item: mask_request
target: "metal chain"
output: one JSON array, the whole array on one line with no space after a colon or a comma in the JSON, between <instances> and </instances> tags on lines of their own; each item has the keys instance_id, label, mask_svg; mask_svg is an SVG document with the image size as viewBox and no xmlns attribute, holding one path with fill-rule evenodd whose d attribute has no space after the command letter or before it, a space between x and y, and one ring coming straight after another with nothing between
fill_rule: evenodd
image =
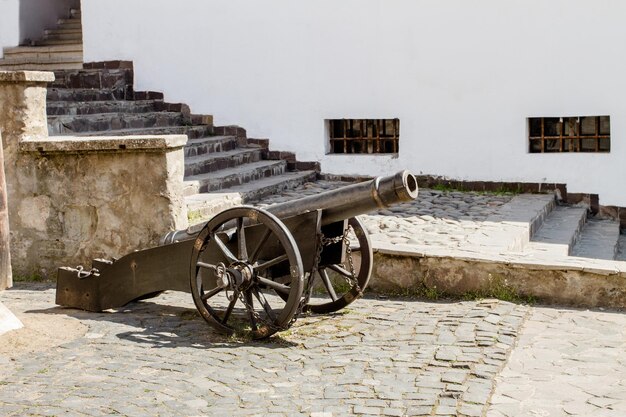
<instances>
[{"instance_id":1,"label":"metal chain","mask_svg":"<svg viewBox=\"0 0 626 417\"><path fill-rule=\"evenodd\" d=\"M355 287L359 296L362 295L362 290L359 286L355 271L350 242L348 235L354 229L349 225L344 231L343 235L332 238L326 238L321 231L318 235L318 241L315 259L313 268L309 275L303 294L296 311L288 323L284 326L278 326L271 322L262 318L247 301L243 292L239 292L239 298L246 308L253 316L257 323L262 323L274 331L281 331L289 329L301 315L308 304L312 294L314 275L317 271L321 260L321 254L324 247L342 242L345 246L351 277L344 277L346 281L351 287Z\"/></svg>"},{"instance_id":2,"label":"metal chain","mask_svg":"<svg viewBox=\"0 0 626 417\"><path fill-rule=\"evenodd\" d=\"M255 311L253 305L248 304L243 291L240 291L238 295L240 300L244 305L247 311L252 314L254 318L257 323L261 323L269 328L275 332L285 330L289 327L283 328L280 326L275 325L275 324L268 320L263 319L260 314Z\"/></svg>"},{"instance_id":3,"label":"metal chain","mask_svg":"<svg viewBox=\"0 0 626 417\"><path fill-rule=\"evenodd\" d=\"M309 303L312 291L312 284L314 279L314 275L318 268L318 266L321 260L321 253L323 249L324 235L320 232L317 236L317 245L316 254L313 267L311 271L308 276L307 283L303 292L304 295L300 302L296 311L286 327L288 328L292 326L302 313L307 304Z\"/></svg>"},{"instance_id":4,"label":"metal chain","mask_svg":"<svg viewBox=\"0 0 626 417\"><path fill-rule=\"evenodd\" d=\"M344 277L348 285L355 287L359 296L361 296L363 292L358 283L358 279L356 275L350 242L348 235L349 235L350 231L355 232L350 224L344 231L343 235L332 238L325 238L322 234L322 245L327 246L341 242L345 245L345 249L347 257L350 275L350 277Z\"/></svg>"}]
</instances>

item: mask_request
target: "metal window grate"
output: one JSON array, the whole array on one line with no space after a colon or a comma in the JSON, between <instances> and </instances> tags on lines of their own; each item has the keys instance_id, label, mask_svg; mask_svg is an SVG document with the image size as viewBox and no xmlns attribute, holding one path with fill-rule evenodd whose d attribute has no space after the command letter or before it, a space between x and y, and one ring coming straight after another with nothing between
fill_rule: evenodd
<instances>
[{"instance_id":1,"label":"metal window grate","mask_svg":"<svg viewBox=\"0 0 626 417\"><path fill-rule=\"evenodd\" d=\"M529 139L529 153L592 152L610 152L610 116L580 116L578 117L541 117L528 119Z\"/></svg>"},{"instance_id":2,"label":"metal window grate","mask_svg":"<svg viewBox=\"0 0 626 417\"><path fill-rule=\"evenodd\" d=\"M333 119L329 121L330 145L330 153L337 154L394 154L399 152L399 119Z\"/></svg>"}]
</instances>

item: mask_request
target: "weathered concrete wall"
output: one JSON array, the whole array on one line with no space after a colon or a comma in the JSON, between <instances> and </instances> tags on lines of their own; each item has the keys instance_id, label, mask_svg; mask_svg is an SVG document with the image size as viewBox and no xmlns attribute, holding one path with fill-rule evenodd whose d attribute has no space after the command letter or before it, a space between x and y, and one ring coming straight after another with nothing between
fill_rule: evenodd
<instances>
[{"instance_id":1,"label":"weathered concrete wall","mask_svg":"<svg viewBox=\"0 0 626 417\"><path fill-rule=\"evenodd\" d=\"M154 246L165 232L187 227L186 209L182 196L184 165L182 148L188 139L183 135L140 137L115 137L97 138L47 137L45 106L45 82L50 80L53 74L32 72L0 72L0 128L5 134L6 141L4 145L8 188L13 273L17 275L52 275L58 266L68 265L89 264L92 258L121 256L133 250Z\"/></svg>"},{"instance_id":2,"label":"weathered concrete wall","mask_svg":"<svg viewBox=\"0 0 626 417\"><path fill-rule=\"evenodd\" d=\"M505 263L482 259L464 259L445 257L415 257L376 252L374 258L374 265L370 287L373 291L413 292L425 295L454 295L459 296L471 294L490 296L501 298L513 297L532 298L540 302L581 307L598 307L624 308L626 304L626 294L621 283L626 277L623 273L608 274L604 271L597 271L580 268Z\"/></svg>"}]
</instances>

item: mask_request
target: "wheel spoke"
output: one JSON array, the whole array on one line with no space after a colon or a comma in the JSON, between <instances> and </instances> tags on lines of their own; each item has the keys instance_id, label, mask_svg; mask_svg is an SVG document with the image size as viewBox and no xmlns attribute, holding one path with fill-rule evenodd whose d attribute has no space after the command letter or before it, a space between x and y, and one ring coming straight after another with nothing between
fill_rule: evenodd
<instances>
[{"instance_id":1,"label":"wheel spoke","mask_svg":"<svg viewBox=\"0 0 626 417\"><path fill-rule=\"evenodd\" d=\"M227 309L221 321L222 324L225 324L230 316L238 299L239 293L237 289L233 294L232 299L229 304Z\"/></svg>"},{"instance_id":2,"label":"wheel spoke","mask_svg":"<svg viewBox=\"0 0 626 417\"><path fill-rule=\"evenodd\" d=\"M271 321L274 322L276 321L276 316L271 306L265 297L262 292L260 292L258 288L256 288L256 287L251 290L254 295L259 301L266 312Z\"/></svg>"},{"instance_id":3,"label":"wheel spoke","mask_svg":"<svg viewBox=\"0 0 626 417\"><path fill-rule=\"evenodd\" d=\"M251 264L255 263L259 255L261 250L265 244L271 234L271 230L268 228L265 232L263 236L258 244L252 253L249 259L249 261Z\"/></svg>"},{"instance_id":4,"label":"wheel spoke","mask_svg":"<svg viewBox=\"0 0 626 417\"><path fill-rule=\"evenodd\" d=\"M336 264L326 266L336 272L349 278L353 278L353 274L345 269Z\"/></svg>"},{"instance_id":5,"label":"wheel spoke","mask_svg":"<svg viewBox=\"0 0 626 417\"><path fill-rule=\"evenodd\" d=\"M221 287L217 287L213 289L202 295L201 298L204 302L205 301L210 298L222 291L222 289Z\"/></svg>"},{"instance_id":6,"label":"wheel spoke","mask_svg":"<svg viewBox=\"0 0 626 417\"><path fill-rule=\"evenodd\" d=\"M266 269L271 266L278 264L288 259L287 253L270 260L256 266L257 271L258 270L262 270Z\"/></svg>"},{"instance_id":7,"label":"wheel spoke","mask_svg":"<svg viewBox=\"0 0 626 417\"><path fill-rule=\"evenodd\" d=\"M230 262L237 262L238 260L233 253L229 250L221 239L214 233L212 233L211 238L217 245L223 254L228 260Z\"/></svg>"},{"instance_id":8,"label":"wheel spoke","mask_svg":"<svg viewBox=\"0 0 626 417\"><path fill-rule=\"evenodd\" d=\"M259 282L272 289L276 291L284 294L289 295L291 289L290 287L265 278L258 276L260 277L257 277Z\"/></svg>"},{"instance_id":9,"label":"wheel spoke","mask_svg":"<svg viewBox=\"0 0 626 417\"><path fill-rule=\"evenodd\" d=\"M332 283L325 269L319 269L318 272L322 280L322 282L328 293L333 301L337 301L338 297L332 285Z\"/></svg>"},{"instance_id":10,"label":"wheel spoke","mask_svg":"<svg viewBox=\"0 0 626 417\"><path fill-rule=\"evenodd\" d=\"M197 262L196 266L207 269L211 269L215 270L217 269L216 265L210 264L203 262Z\"/></svg>"},{"instance_id":11,"label":"wheel spoke","mask_svg":"<svg viewBox=\"0 0 626 417\"><path fill-rule=\"evenodd\" d=\"M248 291L246 291L244 295L246 302L246 308L248 311L248 313L251 325L252 330L255 331L257 330L257 323L254 311L253 297L249 289Z\"/></svg>"},{"instance_id":12,"label":"wheel spoke","mask_svg":"<svg viewBox=\"0 0 626 417\"><path fill-rule=\"evenodd\" d=\"M238 256L239 260L247 261L248 257L246 244L246 240L244 223L244 219L240 217L237 220L237 230L238 252Z\"/></svg>"}]
</instances>

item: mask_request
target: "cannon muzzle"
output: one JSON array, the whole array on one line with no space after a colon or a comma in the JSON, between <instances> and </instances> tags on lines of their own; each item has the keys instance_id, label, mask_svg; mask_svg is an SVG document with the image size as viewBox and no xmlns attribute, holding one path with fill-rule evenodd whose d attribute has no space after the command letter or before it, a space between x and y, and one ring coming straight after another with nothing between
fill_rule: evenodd
<instances>
[{"instance_id":1,"label":"cannon muzzle","mask_svg":"<svg viewBox=\"0 0 626 417\"><path fill-rule=\"evenodd\" d=\"M406 169L391 176L377 177L371 180L350 185L318 194L309 196L299 199L273 205L264 209L281 219L321 209L322 215L322 225L328 224L347 219L379 209L386 208L399 203L415 200L418 195L418 187L416 178ZM180 241L195 239L206 223L201 223L185 229L168 233L161 240L161 244L168 244Z\"/></svg>"}]
</instances>

